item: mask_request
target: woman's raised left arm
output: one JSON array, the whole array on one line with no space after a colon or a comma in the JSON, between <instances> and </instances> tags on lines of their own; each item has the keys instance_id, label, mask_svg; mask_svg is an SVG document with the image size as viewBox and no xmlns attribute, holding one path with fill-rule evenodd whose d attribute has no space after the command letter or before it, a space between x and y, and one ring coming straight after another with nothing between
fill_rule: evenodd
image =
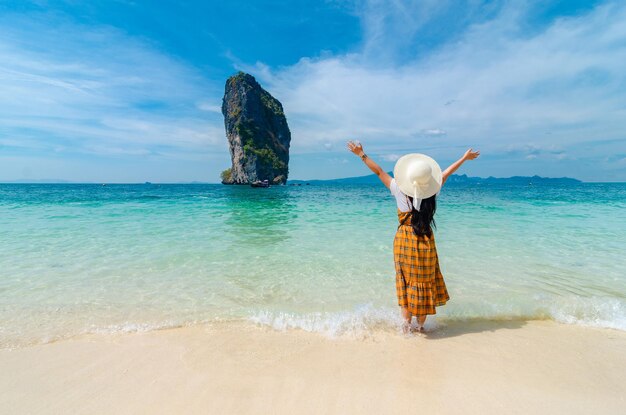
<instances>
[{"instance_id":1,"label":"woman's raised left arm","mask_svg":"<svg viewBox=\"0 0 626 415\"><path fill-rule=\"evenodd\" d=\"M375 173L384 185L389 189L392 180L391 176L384 171L379 165L364 153L362 145L356 141L348 141L347 146L350 151L361 158L370 170Z\"/></svg>"},{"instance_id":2,"label":"woman's raised left arm","mask_svg":"<svg viewBox=\"0 0 626 415\"><path fill-rule=\"evenodd\" d=\"M442 186L450 175L454 173L466 160L471 160L475 159L480 155L480 151L474 151L470 147L461 158L447 168L442 174Z\"/></svg>"}]
</instances>

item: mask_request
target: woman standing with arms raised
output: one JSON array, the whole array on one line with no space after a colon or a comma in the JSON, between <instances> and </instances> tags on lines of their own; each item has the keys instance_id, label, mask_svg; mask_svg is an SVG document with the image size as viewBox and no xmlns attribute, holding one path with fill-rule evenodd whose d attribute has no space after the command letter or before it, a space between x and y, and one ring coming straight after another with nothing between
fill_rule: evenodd
<instances>
[{"instance_id":1,"label":"woman standing with arms raised","mask_svg":"<svg viewBox=\"0 0 626 415\"><path fill-rule=\"evenodd\" d=\"M361 158L391 192L396 200L399 224L394 240L394 260L396 272L396 292L404 321L403 328L404 333L409 332L412 316L417 316L417 331L422 332L427 315L436 313L435 307L443 305L449 300L447 289L440 269L433 230L435 226L434 216L436 209L436 198L441 188L449 176L453 173L467 160L473 160L481 154L468 149L463 156L443 172L435 160L425 155L416 153L405 155L398 160L394 168L394 177L389 176L380 166L365 154L360 143L351 140L348 144L348 149Z\"/></svg>"}]
</instances>

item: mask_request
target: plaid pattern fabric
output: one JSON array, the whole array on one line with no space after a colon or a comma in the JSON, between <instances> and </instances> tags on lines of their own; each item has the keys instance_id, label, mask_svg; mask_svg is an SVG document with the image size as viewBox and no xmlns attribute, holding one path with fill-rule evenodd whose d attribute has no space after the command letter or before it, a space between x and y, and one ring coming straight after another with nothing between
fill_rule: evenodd
<instances>
[{"instance_id":1,"label":"plaid pattern fabric","mask_svg":"<svg viewBox=\"0 0 626 415\"><path fill-rule=\"evenodd\" d=\"M399 306L407 308L412 315L418 315L436 314L435 307L443 305L450 299L446 287L439 265L434 236L416 236L410 224L410 218L411 212L402 212L398 209L398 215L400 223L394 239L394 259L396 271L396 288Z\"/></svg>"}]
</instances>

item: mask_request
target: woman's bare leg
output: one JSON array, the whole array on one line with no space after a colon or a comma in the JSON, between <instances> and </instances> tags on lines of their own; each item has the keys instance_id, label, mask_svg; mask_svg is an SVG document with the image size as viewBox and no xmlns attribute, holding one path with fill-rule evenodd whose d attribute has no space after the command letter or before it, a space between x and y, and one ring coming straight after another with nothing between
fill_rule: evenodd
<instances>
[{"instance_id":1,"label":"woman's bare leg","mask_svg":"<svg viewBox=\"0 0 626 415\"><path fill-rule=\"evenodd\" d=\"M408 309L403 307L401 309L402 318L404 319L403 326L403 331L404 333L408 333L410 327L412 316Z\"/></svg>"},{"instance_id":2,"label":"woman's bare leg","mask_svg":"<svg viewBox=\"0 0 626 415\"><path fill-rule=\"evenodd\" d=\"M421 333L423 331L423 327L425 323L427 316L428 315L419 315L421 316L417 316L418 324L418 329Z\"/></svg>"}]
</instances>

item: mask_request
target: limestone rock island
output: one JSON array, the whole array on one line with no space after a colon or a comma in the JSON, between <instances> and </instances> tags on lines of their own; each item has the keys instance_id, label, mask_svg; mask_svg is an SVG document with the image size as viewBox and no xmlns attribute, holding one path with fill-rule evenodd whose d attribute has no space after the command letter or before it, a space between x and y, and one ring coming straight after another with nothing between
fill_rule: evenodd
<instances>
[{"instance_id":1,"label":"limestone rock island","mask_svg":"<svg viewBox=\"0 0 626 415\"><path fill-rule=\"evenodd\" d=\"M240 72L228 79L226 83L222 109L232 162L232 167L222 172L221 176L223 184L248 184L258 181L267 180L273 184L286 184L288 173L289 151L291 136L281 103L260 86L253 76Z\"/></svg>"}]
</instances>

